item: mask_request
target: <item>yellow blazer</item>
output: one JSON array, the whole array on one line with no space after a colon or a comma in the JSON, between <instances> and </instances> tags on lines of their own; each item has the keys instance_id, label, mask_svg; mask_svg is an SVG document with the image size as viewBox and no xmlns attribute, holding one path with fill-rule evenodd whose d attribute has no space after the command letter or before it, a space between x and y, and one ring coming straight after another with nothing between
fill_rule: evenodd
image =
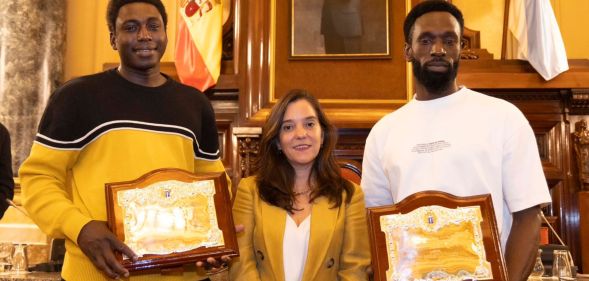
<instances>
[{"instance_id":1,"label":"yellow blazer","mask_svg":"<svg viewBox=\"0 0 589 281\"><path fill-rule=\"evenodd\" d=\"M303 281L327 281L338 280L345 281L368 280L366 270L370 263L370 252L364 203L364 197L360 188L355 184L355 191L350 204L343 203L339 208L330 208L331 204L325 197L318 198L314 204L311 214L311 226L307 257L303 274ZM240 181L233 208L234 223L245 225L245 231L238 234L240 257L235 259L230 267L230 281L284 281L283 256L283 238L287 212L280 208L268 204L260 198L256 184L255 177L248 177Z\"/></svg>"}]
</instances>

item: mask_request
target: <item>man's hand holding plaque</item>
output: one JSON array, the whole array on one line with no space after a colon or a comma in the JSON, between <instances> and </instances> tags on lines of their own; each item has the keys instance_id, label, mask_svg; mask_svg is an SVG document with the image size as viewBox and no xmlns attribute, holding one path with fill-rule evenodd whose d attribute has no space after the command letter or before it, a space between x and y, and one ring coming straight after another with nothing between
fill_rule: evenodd
<instances>
[{"instance_id":1,"label":"man's hand holding plaque","mask_svg":"<svg viewBox=\"0 0 589 281\"><path fill-rule=\"evenodd\" d=\"M104 272L109 278L117 279L121 276L128 277L129 273L116 258L114 253L116 251L131 258L135 262L139 257L126 245L117 238L108 228L106 222L96 221L91 221L83 227L78 237L78 244L84 253L98 269Z\"/></svg>"}]
</instances>

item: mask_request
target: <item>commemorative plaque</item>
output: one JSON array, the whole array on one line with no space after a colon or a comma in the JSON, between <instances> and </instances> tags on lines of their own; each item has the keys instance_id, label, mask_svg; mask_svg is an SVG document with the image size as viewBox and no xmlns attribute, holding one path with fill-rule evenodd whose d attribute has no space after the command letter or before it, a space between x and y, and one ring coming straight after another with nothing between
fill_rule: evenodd
<instances>
[{"instance_id":1,"label":"commemorative plaque","mask_svg":"<svg viewBox=\"0 0 589 281\"><path fill-rule=\"evenodd\" d=\"M115 254L124 267L131 271L173 267L204 260L209 257L238 256L238 250L231 210L226 175L221 173L194 174L180 169L159 169L151 172L133 181L106 184L106 193L108 225L114 234L141 257L135 262L119 253Z\"/></svg>"},{"instance_id":2,"label":"commemorative plaque","mask_svg":"<svg viewBox=\"0 0 589 281\"><path fill-rule=\"evenodd\" d=\"M490 195L467 197L456 197L446 193L434 191L427 191L412 195L396 205L372 208L368 208L368 214L375 281L424 280L506 280L506 272L500 246L500 242Z\"/></svg>"}]
</instances>

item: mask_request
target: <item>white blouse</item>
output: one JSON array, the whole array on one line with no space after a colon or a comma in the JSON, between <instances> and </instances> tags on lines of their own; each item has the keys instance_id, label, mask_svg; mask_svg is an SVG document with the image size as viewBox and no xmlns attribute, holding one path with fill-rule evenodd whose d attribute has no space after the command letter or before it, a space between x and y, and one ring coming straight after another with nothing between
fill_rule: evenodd
<instances>
[{"instance_id":1,"label":"white blouse","mask_svg":"<svg viewBox=\"0 0 589 281\"><path fill-rule=\"evenodd\" d=\"M305 264L307 256L310 233L310 225L311 215L305 218L297 228L296 222L287 214L286 217L286 223L283 240L283 256L285 281L302 281Z\"/></svg>"}]
</instances>

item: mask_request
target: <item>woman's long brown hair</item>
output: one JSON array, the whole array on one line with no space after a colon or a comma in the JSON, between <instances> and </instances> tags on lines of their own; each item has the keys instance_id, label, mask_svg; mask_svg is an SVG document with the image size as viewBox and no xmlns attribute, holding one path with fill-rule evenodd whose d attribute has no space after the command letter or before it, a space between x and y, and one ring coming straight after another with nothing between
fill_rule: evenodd
<instances>
[{"instance_id":1,"label":"woman's long brown hair","mask_svg":"<svg viewBox=\"0 0 589 281\"><path fill-rule=\"evenodd\" d=\"M299 100L307 100L314 109L323 133L323 144L313 164L309 182L312 186L311 201L321 196L325 196L334 208L340 206L344 201L342 193L346 193L345 203L349 203L354 192L353 184L342 178L339 166L333 154L337 140L337 136L335 128L327 119L316 98L306 91L297 89L291 91L274 106L263 128L259 156L256 161L257 173L257 183L261 199L270 204L281 208L291 213L296 210L293 207L295 196L293 191L295 172L285 155L278 149L279 137L283 119L288 106L292 103Z\"/></svg>"}]
</instances>

